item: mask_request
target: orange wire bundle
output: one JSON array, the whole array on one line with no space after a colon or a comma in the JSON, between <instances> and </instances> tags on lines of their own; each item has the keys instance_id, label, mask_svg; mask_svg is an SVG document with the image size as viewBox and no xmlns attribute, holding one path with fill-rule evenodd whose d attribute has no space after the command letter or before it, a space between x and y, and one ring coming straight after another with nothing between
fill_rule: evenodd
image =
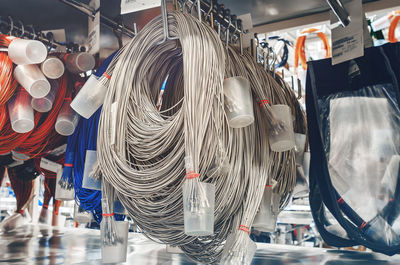
<instances>
[{"instance_id":1,"label":"orange wire bundle","mask_svg":"<svg viewBox=\"0 0 400 265\"><path fill-rule=\"evenodd\" d=\"M6 104L6 103L11 97L16 89L18 85L16 81L13 77L13 64L11 60L8 56L6 52L0 52L0 104L1 106Z\"/></svg>"},{"instance_id":2,"label":"orange wire bundle","mask_svg":"<svg viewBox=\"0 0 400 265\"><path fill-rule=\"evenodd\" d=\"M71 91L68 87L67 77L68 76L64 75L58 80L59 84L55 101L52 110L48 113L43 114L39 122L32 131L28 138L23 141L18 147L17 151L26 155L32 158L44 156L46 154L57 146L59 146L61 142L65 142L65 137L58 134L55 130L55 125L59 112L61 109L65 98L71 98Z\"/></svg>"},{"instance_id":3,"label":"orange wire bundle","mask_svg":"<svg viewBox=\"0 0 400 265\"><path fill-rule=\"evenodd\" d=\"M307 61L305 53L305 48L306 34L314 33L317 32L317 33L316 33L319 38L323 41L324 49L326 52L326 58L327 58L331 57L331 53L328 36L322 32L318 32L317 31L319 30L315 28L309 28L311 29L306 29L301 32L302 35L298 37L298 38L296 42L295 55L295 66L296 72L299 65L299 59L302 66L305 71L307 68Z\"/></svg>"},{"instance_id":4,"label":"orange wire bundle","mask_svg":"<svg viewBox=\"0 0 400 265\"><path fill-rule=\"evenodd\" d=\"M16 81L13 77L13 64L11 60L8 56L7 52L0 52L0 106L5 105L8 100L10 99L18 85ZM8 47L14 37L11 37L7 35L0 34L0 47Z\"/></svg>"}]
</instances>

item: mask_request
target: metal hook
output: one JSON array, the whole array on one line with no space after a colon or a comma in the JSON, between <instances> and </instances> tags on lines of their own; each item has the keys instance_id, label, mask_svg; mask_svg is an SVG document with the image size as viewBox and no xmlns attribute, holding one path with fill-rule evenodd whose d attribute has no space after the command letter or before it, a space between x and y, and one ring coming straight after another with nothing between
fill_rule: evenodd
<instances>
[{"instance_id":1,"label":"metal hook","mask_svg":"<svg viewBox=\"0 0 400 265\"><path fill-rule=\"evenodd\" d=\"M243 55L243 44L242 37L242 33L239 33L239 37L240 49L240 54Z\"/></svg>"},{"instance_id":2,"label":"metal hook","mask_svg":"<svg viewBox=\"0 0 400 265\"><path fill-rule=\"evenodd\" d=\"M221 25L217 20L216 23L218 23L217 26L218 24L217 28L217 32L219 37L221 38Z\"/></svg>"},{"instance_id":3,"label":"metal hook","mask_svg":"<svg viewBox=\"0 0 400 265\"><path fill-rule=\"evenodd\" d=\"M12 31L14 30L14 24L13 20L11 16L8 16L9 22L10 20L9 26L10 24L10 29L8 35L12 35Z\"/></svg>"},{"instance_id":4,"label":"metal hook","mask_svg":"<svg viewBox=\"0 0 400 265\"><path fill-rule=\"evenodd\" d=\"M270 64L270 68L271 72L273 69L275 74L275 69L273 68L277 59L277 56L273 49L271 47L269 48L271 55L272 53L272 59L273 57L272 63Z\"/></svg>"},{"instance_id":5,"label":"metal hook","mask_svg":"<svg viewBox=\"0 0 400 265\"><path fill-rule=\"evenodd\" d=\"M191 15L194 5L195 5L195 1L193 0L192 3L191 8L190 6L189 12Z\"/></svg>"},{"instance_id":6,"label":"metal hook","mask_svg":"<svg viewBox=\"0 0 400 265\"><path fill-rule=\"evenodd\" d=\"M36 35L35 29L34 29L33 25L28 25L30 26L26 26L26 28L30 28L31 30L32 36L32 40L35 40L37 36Z\"/></svg>"},{"instance_id":7,"label":"metal hook","mask_svg":"<svg viewBox=\"0 0 400 265\"><path fill-rule=\"evenodd\" d=\"M302 97L302 92L301 83L300 79L297 78L298 84L298 95L297 99L301 99Z\"/></svg>"},{"instance_id":8,"label":"metal hook","mask_svg":"<svg viewBox=\"0 0 400 265\"><path fill-rule=\"evenodd\" d=\"M18 22L18 23L21 27L21 34L17 37L22 38L23 37L25 32L24 25L20 19Z\"/></svg>"},{"instance_id":9,"label":"metal hook","mask_svg":"<svg viewBox=\"0 0 400 265\"><path fill-rule=\"evenodd\" d=\"M229 29L231 25L231 16L229 16L229 20L228 27L226 29L226 46L228 46L229 42Z\"/></svg>"},{"instance_id":10,"label":"metal hook","mask_svg":"<svg viewBox=\"0 0 400 265\"><path fill-rule=\"evenodd\" d=\"M205 20L206 22L209 16L210 16L210 20L212 23L212 19L210 15L210 14L213 8L213 0L210 0L210 7L208 11L205 15ZM210 26L213 28L213 25Z\"/></svg>"},{"instance_id":11,"label":"metal hook","mask_svg":"<svg viewBox=\"0 0 400 265\"><path fill-rule=\"evenodd\" d=\"M200 22L202 21L201 14L201 1L199 0L197 0L197 5L198 11L197 9L198 13L198 18Z\"/></svg>"},{"instance_id":12,"label":"metal hook","mask_svg":"<svg viewBox=\"0 0 400 265\"><path fill-rule=\"evenodd\" d=\"M168 19L168 14L166 8L166 0L161 0L161 6L163 25L163 34L164 32L163 40L159 43L157 44L161 44L168 40L172 40L179 39L176 37L171 37L169 36Z\"/></svg>"},{"instance_id":13,"label":"metal hook","mask_svg":"<svg viewBox=\"0 0 400 265\"><path fill-rule=\"evenodd\" d=\"M264 50L262 50L263 52L263 66L265 70L267 69L268 61L268 56L267 58L266 54Z\"/></svg>"},{"instance_id":14,"label":"metal hook","mask_svg":"<svg viewBox=\"0 0 400 265\"><path fill-rule=\"evenodd\" d=\"M181 8L181 12L183 12L185 7L186 7L186 5L188 1L189 0L186 0L182 3Z\"/></svg>"}]
</instances>

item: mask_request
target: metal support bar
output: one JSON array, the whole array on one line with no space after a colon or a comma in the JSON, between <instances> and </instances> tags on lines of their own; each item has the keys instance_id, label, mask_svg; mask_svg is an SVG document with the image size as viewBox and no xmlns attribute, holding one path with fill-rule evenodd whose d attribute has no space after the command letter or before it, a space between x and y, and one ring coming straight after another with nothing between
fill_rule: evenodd
<instances>
[{"instance_id":1,"label":"metal support bar","mask_svg":"<svg viewBox=\"0 0 400 265\"><path fill-rule=\"evenodd\" d=\"M120 33L120 34L124 34L132 38L135 36L135 32L131 29L122 25L107 17L101 14L100 15L100 22L104 25ZM93 19L97 10L94 10L90 7L78 1L74 0L58 0L61 2L76 9L82 13Z\"/></svg>"},{"instance_id":2,"label":"metal support bar","mask_svg":"<svg viewBox=\"0 0 400 265\"><path fill-rule=\"evenodd\" d=\"M58 46L62 46L61 44L50 40L46 38L41 34L35 32L34 28L31 26L28 27L24 26L22 22L20 20L18 23L14 23L14 22L11 17L8 17L9 21L7 21L0 19L0 25L2 26L6 26L10 29L9 31L11 32L3 32L1 33L7 34L12 33L12 34L21 38L26 38L31 39L38 40L45 44L47 47L52 48L57 48ZM31 28L32 32L27 30L27 28Z\"/></svg>"},{"instance_id":3,"label":"metal support bar","mask_svg":"<svg viewBox=\"0 0 400 265\"><path fill-rule=\"evenodd\" d=\"M351 19L347 11L343 5L340 0L326 0L329 5L331 9L338 19L344 28L350 24L351 20Z\"/></svg>"}]
</instances>

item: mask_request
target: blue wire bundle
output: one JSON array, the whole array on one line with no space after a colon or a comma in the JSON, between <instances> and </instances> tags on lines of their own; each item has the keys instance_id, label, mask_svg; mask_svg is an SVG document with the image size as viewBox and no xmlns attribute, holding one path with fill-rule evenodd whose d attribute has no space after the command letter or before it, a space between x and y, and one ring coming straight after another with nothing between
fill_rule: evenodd
<instances>
[{"instance_id":1,"label":"blue wire bundle","mask_svg":"<svg viewBox=\"0 0 400 265\"><path fill-rule=\"evenodd\" d=\"M98 124L101 112L101 107L88 119L81 118L75 130L74 134L68 138L65 164L72 164L73 167L64 166L63 178L74 183L75 197L76 201L84 210L92 212L97 223L100 223L102 218L101 195L100 191L82 188L82 184L84 172L84 167L87 150L96 150ZM104 73L116 52L115 52L103 62L95 74L98 78ZM124 220L124 215L115 215L116 220Z\"/></svg>"}]
</instances>

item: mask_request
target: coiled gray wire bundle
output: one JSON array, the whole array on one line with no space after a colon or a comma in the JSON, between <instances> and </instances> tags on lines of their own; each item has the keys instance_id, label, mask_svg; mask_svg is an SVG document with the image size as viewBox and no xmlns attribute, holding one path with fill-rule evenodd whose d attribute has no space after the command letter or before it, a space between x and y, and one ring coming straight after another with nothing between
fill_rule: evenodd
<instances>
[{"instance_id":1,"label":"coiled gray wire bundle","mask_svg":"<svg viewBox=\"0 0 400 265\"><path fill-rule=\"evenodd\" d=\"M225 238L241 224L250 227L256 213L269 175L275 178L291 179L291 171L282 170L290 161L285 154L277 154L283 159L274 161L268 146L268 129L265 112L255 103L255 124L242 129L229 129L224 114L222 81L225 75L225 63L233 64L224 58L230 56L213 30L188 15L172 11L168 16L171 36L179 36L180 46L175 40L160 44L163 29L160 16L149 23L120 53L107 70L112 79L105 82L108 88L99 124L98 141L98 160L104 181L111 184L118 192L119 199L135 222L148 237L156 241L178 246L192 259L202 262L213 262L219 259ZM185 179L184 156L192 156L195 171L199 173L202 181L214 183L216 187L214 235L200 238L186 236L183 231L182 185ZM156 107L161 85L168 76L161 113ZM262 86L274 81L264 77L258 88L261 99L264 93L271 93L270 98L277 91L265 92ZM290 191L291 184L281 183L283 191ZM280 168L274 176L273 169ZM254 65L256 72L261 69Z\"/></svg>"}]
</instances>

